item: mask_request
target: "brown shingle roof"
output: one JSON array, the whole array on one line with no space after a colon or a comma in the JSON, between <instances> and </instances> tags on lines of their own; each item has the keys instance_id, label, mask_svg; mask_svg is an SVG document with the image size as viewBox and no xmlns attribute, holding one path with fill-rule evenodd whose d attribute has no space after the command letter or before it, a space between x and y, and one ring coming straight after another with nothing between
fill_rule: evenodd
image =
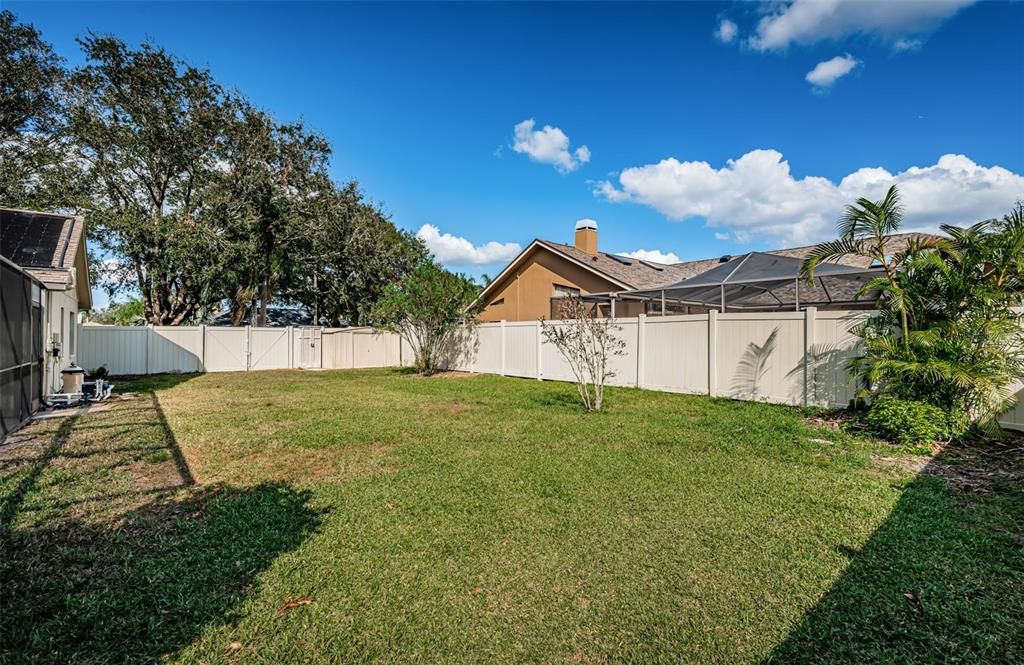
<instances>
[{"instance_id":1,"label":"brown shingle roof","mask_svg":"<svg viewBox=\"0 0 1024 665\"><path fill-rule=\"evenodd\" d=\"M648 288L682 280L689 276L686 272L685 264L665 265L624 257L620 260L602 251L595 256L569 245L542 240L537 241L543 245L558 252L562 253L603 273L615 280L626 284L633 288Z\"/></svg>"},{"instance_id":2,"label":"brown shingle roof","mask_svg":"<svg viewBox=\"0 0 1024 665\"><path fill-rule=\"evenodd\" d=\"M70 271L62 269L37 268L27 267L24 270L45 284L52 286L66 287L70 282Z\"/></svg>"}]
</instances>

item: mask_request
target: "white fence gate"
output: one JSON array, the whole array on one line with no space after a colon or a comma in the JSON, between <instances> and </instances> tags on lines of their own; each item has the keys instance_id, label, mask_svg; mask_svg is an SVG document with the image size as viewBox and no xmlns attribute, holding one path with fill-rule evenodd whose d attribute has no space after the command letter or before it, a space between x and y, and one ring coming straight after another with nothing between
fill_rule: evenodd
<instances>
[{"instance_id":1,"label":"white fence gate","mask_svg":"<svg viewBox=\"0 0 1024 665\"><path fill-rule=\"evenodd\" d=\"M300 340L299 344L300 352L299 362L298 367L305 369L321 368L321 329L317 327L299 327Z\"/></svg>"}]
</instances>

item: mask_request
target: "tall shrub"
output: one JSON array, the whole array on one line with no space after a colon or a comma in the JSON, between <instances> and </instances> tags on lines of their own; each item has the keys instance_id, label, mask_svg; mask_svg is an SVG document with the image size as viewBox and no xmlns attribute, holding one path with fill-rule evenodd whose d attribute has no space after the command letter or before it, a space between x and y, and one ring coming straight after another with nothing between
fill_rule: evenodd
<instances>
[{"instance_id":1,"label":"tall shrub","mask_svg":"<svg viewBox=\"0 0 1024 665\"><path fill-rule=\"evenodd\" d=\"M476 311L472 304L479 293L479 287L471 280L463 275L449 272L432 261L423 261L403 280L388 287L373 311L374 322L399 333L414 351L416 369L422 374L429 375L445 368L446 362L454 356L465 339L468 328L473 325Z\"/></svg>"}]
</instances>

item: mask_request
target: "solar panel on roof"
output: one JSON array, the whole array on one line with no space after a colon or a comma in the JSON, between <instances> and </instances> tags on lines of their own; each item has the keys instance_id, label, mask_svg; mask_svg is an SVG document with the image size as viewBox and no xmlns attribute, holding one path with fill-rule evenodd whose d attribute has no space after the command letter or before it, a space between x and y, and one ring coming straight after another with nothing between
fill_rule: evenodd
<instances>
[{"instance_id":1,"label":"solar panel on roof","mask_svg":"<svg viewBox=\"0 0 1024 665\"><path fill-rule=\"evenodd\" d=\"M607 254L605 255L625 265L632 265L632 260L624 257L619 256L612 254Z\"/></svg>"},{"instance_id":2,"label":"solar panel on roof","mask_svg":"<svg viewBox=\"0 0 1024 665\"><path fill-rule=\"evenodd\" d=\"M59 259L67 239L65 231L66 217L5 210L0 214L0 224L2 228L0 235L0 253L18 265L33 267L54 267Z\"/></svg>"},{"instance_id":3,"label":"solar panel on roof","mask_svg":"<svg viewBox=\"0 0 1024 665\"><path fill-rule=\"evenodd\" d=\"M663 271L663 266L649 262L645 260L639 260L640 263L657 271Z\"/></svg>"}]
</instances>

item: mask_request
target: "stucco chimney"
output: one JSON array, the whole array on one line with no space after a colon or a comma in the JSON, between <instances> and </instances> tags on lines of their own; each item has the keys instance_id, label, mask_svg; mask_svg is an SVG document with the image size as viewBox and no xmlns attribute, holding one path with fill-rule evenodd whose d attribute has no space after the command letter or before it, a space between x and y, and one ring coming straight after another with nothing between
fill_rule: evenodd
<instances>
[{"instance_id":1,"label":"stucco chimney","mask_svg":"<svg viewBox=\"0 0 1024 665\"><path fill-rule=\"evenodd\" d=\"M575 223L575 247L580 250L593 255L597 255L598 251L597 232L597 221L590 219L581 219Z\"/></svg>"}]
</instances>

